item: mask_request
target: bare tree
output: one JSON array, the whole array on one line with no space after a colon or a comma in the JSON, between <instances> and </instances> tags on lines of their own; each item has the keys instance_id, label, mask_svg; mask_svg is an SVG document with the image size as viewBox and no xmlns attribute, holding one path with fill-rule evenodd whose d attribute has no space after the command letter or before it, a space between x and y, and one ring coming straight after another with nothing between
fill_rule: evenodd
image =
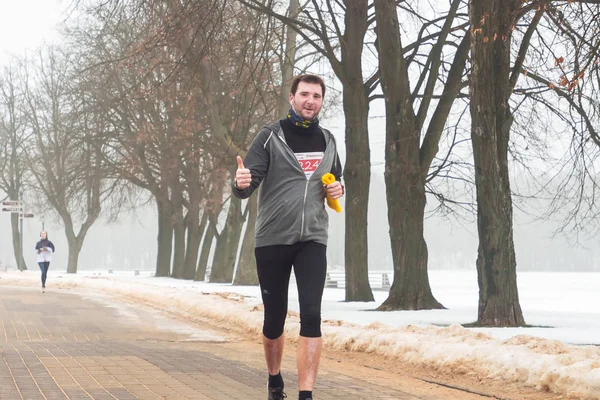
<instances>
[{"instance_id":1,"label":"bare tree","mask_svg":"<svg viewBox=\"0 0 600 400\"><path fill-rule=\"evenodd\" d=\"M278 116L283 118L287 115L289 108L289 90L294 74L294 68L296 64L297 42L297 34L291 25L283 25L282 27L285 31L284 40L285 38L285 46L280 63L281 67L281 76L280 101L279 99L280 106ZM300 11L300 7L299 0L290 0L287 12L287 17L291 20L295 20L298 18Z\"/></svg>"},{"instance_id":2,"label":"bare tree","mask_svg":"<svg viewBox=\"0 0 600 400\"><path fill-rule=\"evenodd\" d=\"M108 3L90 10L87 30L73 32L72 37L85 47L88 67L98 77L95 81L97 112L103 115L110 127L105 136L111 150L107 160L117 175L152 193L156 202L158 214L158 245L156 275L190 279L194 277L201 234L199 220L207 181L201 169L210 166L205 152L207 127L198 106L198 87L190 76L179 69L184 55L189 48L189 35L202 33L198 29L211 30L221 19L212 20L215 2L177 4L173 3L142 2L128 4ZM204 44L200 39L194 48L195 54L203 54ZM190 24L201 8L205 13Z\"/></svg>"},{"instance_id":3,"label":"bare tree","mask_svg":"<svg viewBox=\"0 0 600 400\"><path fill-rule=\"evenodd\" d=\"M68 245L68 256L67 273L77 273L79 254L88 231L100 215L103 203L108 200L116 187L117 181L108 179L101 154L102 146L95 142L96 133L104 128L101 124L84 111L86 107L86 93L77 86L78 81L73 68L76 63L73 58L56 49L51 48L40 53L36 64L32 62L24 74L25 98L24 112L27 116L28 126L32 133L32 141L26 150L38 191L51 206L60 218L64 226ZM81 220L78 233L75 229Z\"/></svg>"},{"instance_id":4,"label":"bare tree","mask_svg":"<svg viewBox=\"0 0 600 400\"><path fill-rule=\"evenodd\" d=\"M258 210L258 196L251 196L246 202L246 208L244 214L244 218L247 222L246 228L243 239L238 263L238 267L234 276L233 284L258 284L258 277L256 271L256 261L254 256L255 238L255 229ZM281 80L279 100L279 110L276 117L285 117L289 109L289 88L293 79L297 48L297 33L292 27L282 24L281 28L283 32L282 37L285 44L281 51L281 55L279 63L281 71ZM291 0L288 7L287 16L291 19L295 19L298 17L300 5L298 0Z\"/></svg>"},{"instance_id":5,"label":"bare tree","mask_svg":"<svg viewBox=\"0 0 600 400\"><path fill-rule=\"evenodd\" d=\"M479 244L477 263L478 279L480 289L478 319L478 324L489 326L519 326L525 324L519 302L516 277L516 261L513 236L512 207L508 168L508 145L513 117L509 105L511 91L510 78L511 68L510 64L512 29L516 21L514 16L520 5L521 1L473 0L469 6L472 41L471 47L473 68L470 81L471 101L472 135L477 193Z\"/></svg>"},{"instance_id":6,"label":"bare tree","mask_svg":"<svg viewBox=\"0 0 600 400\"><path fill-rule=\"evenodd\" d=\"M215 187L223 187L220 182L211 182L207 177L222 177L210 171L220 168L237 154L241 154L251 138L250 132L256 131L266 115L274 115L277 92L272 89L272 55L265 50L273 47L261 21L238 6L220 0L199 2L134 2L126 5L110 2L91 12L97 31L78 32L78 41L88 44L89 64L99 77L96 84L99 109L110 123L111 164L120 176L151 192L156 199L159 216L157 275L190 278L204 276L195 270L202 233L214 206L205 219L201 212L206 204L206 195ZM236 254L240 234L230 229L215 236L222 246L227 243L223 254ZM210 273L216 273L221 268L231 268L228 261L226 267L216 263Z\"/></svg>"},{"instance_id":7,"label":"bare tree","mask_svg":"<svg viewBox=\"0 0 600 400\"><path fill-rule=\"evenodd\" d=\"M448 41L447 36L455 31L464 32L468 25L464 21L452 26L462 4L458 1L453 1L446 17L436 19L443 25L433 33L434 45L429 53L412 95L412 99L422 98L417 112L413 113L410 100L403 94L409 91L406 69L419 58L410 56L403 60L392 49L400 49L397 23L391 11L392 2L375 1L377 24L381 81L387 107L386 112L388 137L386 159L386 183L392 235L392 251L396 250L400 256L394 255L396 273L403 283L393 285L388 298L380 309L413 308L430 300L426 274L427 248L410 240L414 234L421 235L419 222L410 219L410 215L422 215L423 201L416 207L398 199L423 199L427 188L419 186L440 174L440 167L430 171L432 161L438 151L438 144L451 107L467 81L463 76L469 48L471 46L474 71L480 61L473 52L472 37L481 33L483 44L495 48L486 55L493 61L483 61L483 66L490 68L483 76L472 74L482 80L477 84L489 89L485 94L498 96L477 99L491 109L508 110L505 124L496 124L506 130L504 138L482 144L473 137L473 147L480 151L497 152L499 159L493 162L488 153L475 155L475 174L477 182L483 181L489 186L477 187L477 198L480 234L483 228L486 233L480 238L483 248L492 248L495 255L506 254L493 275L482 268L482 247L478 264L480 291L480 323L487 323L495 318L498 324L513 324L521 318L516 282L516 265L512 235L512 207L510 186L508 182L508 161L510 130L512 118L508 102L522 70L532 38L542 17L549 8L550 2L539 1L528 4L514 3L505 20L489 10L478 16L477 25L470 27L470 34L463 36L460 42ZM492 186L510 199L501 207L505 214L495 213L499 221L491 220L483 202L498 204L498 192L488 192ZM438 68L443 65L441 49L448 44L457 48L446 75L438 74ZM493 172L480 168L483 159L499 165L500 181L483 176ZM415 158L418 146L418 136L414 134L422 129L425 115L432 115L419 151L419 158ZM514 64L509 64L512 48L510 44L513 31L519 34L518 48L514 53ZM482 118L481 105L471 98L471 118ZM482 34L481 27L492 20L499 25ZM438 79L443 85L442 95L434 95L433 89ZM438 99L437 106L431 114L426 110L433 99ZM495 235L501 242L489 245L490 238ZM498 85L490 90L490 82L503 82ZM422 37L427 40L416 42L420 46L433 38ZM505 315L510 311L516 317L512 320ZM398 209L403 209L393 219L391 215ZM506 105L498 99L502 96L506 96ZM389 196L390 190L399 189L397 193ZM415 173L420 163L421 176ZM473 123L481 124L481 120L473 119ZM521 21L521 28L517 29L517 21ZM414 268L424 261L422 268ZM495 142L497 151L490 147ZM475 0L471 5L481 6ZM401 133L390 136L390 132ZM424 91L418 91L423 84ZM482 226L482 218L487 222Z\"/></svg>"},{"instance_id":8,"label":"bare tree","mask_svg":"<svg viewBox=\"0 0 600 400\"><path fill-rule=\"evenodd\" d=\"M244 155L256 132L268 121L276 117L279 111L278 101L280 82L274 78L274 72L278 66L276 52L279 47L272 30L267 29L272 25L267 18L245 8L234 2L225 8L224 12L235 17L228 18L229 23L223 28L227 31L226 41L218 37L211 41L209 56L198 61L201 88L205 95L202 100L203 109L207 110L211 137L218 145L218 153L214 155L229 168L229 177L233 176L236 164L228 160L234 160L236 155ZM242 202L228 194L228 212L225 227L217 236L217 244L214 261L211 270L211 281L230 282L233 277L243 224L248 222L242 241L242 252L238 263L238 273L235 280L235 284L246 284L257 283L255 262L251 254L254 247L254 224L257 212L250 212L254 199L248 200L246 213L242 212ZM232 52L232 47L237 50Z\"/></svg>"},{"instance_id":9,"label":"bare tree","mask_svg":"<svg viewBox=\"0 0 600 400\"><path fill-rule=\"evenodd\" d=\"M572 34L578 43L585 36L586 26L581 26L582 37L578 31L565 30L563 12L554 6L552 1L547 0L533 1L528 4L518 1L472 0L470 4L472 71L470 85L471 95L472 139L474 155L477 190L479 245L477 262L479 293L478 325L493 326L519 326L525 324L519 302L516 278L516 258L514 250L512 218L513 204L511 194L508 168L511 134L514 118L509 102L520 76L530 76L529 68L525 67L531 42L543 17L552 22L550 31L556 31L563 35ZM562 96L567 92L556 88L562 86L571 91L581 82L586 68L576 63L573 78L569 80L563 73L556 85L535 72L531 74L533 80L543 84L543 88L527 89L517 89L517 93L529 95L550 89ZM526 22L514 61L511 66L511 46L517 23L529 14L534 15ZM585 121L587 116L574 97L564 96ZM568 1L580 9L589 7L585 3L598 4L594 1ZM570 119L567 113L561 113L554 109L553 113L565 121ZM554 57L555 66L560 67L565 58ZM537 95L542 105L552 107L549 101ZM539 34L538 39L542 44L547 40L543 34ZM589 48L594 49L598 45L591 39ZM576 46L576 54L583 47ZM594 129L587 131L593 137ZM593 57L587 60L593 62Z\"/></svg>"},{"instance_id":10,"label":"bare tree","mask_svg":"<svg viewBox=\"0 0 600 400\"><path fill-rule=\"evenodd\" d=\"M598 99L600 92L600 58L597 20L600 16L600 5L576 1L567 3L555 2L548 4L533 41L532 50L522 68L519 88L513 95L515 105L518 109L537 114L539 118L522 122L516 119L518 130L538 139L538 147L548 149L547 163L553 162L547 171L555 171L535 180L536 195L551 199L550 205L539 218L562 218L562 223L557 232L576 240L580 232L597 233L597 193L599 188L597 180L597 161L600 154L600 133L598 129L600 106ZM558 153L553 142L568 149L565 153ZM568 131L572 132L568 139L564 133Z\"/></svg>"},{"instance_id":11,"label":"bare tree","mask_svg":"<svg viewBox=\"0 0 600 400\"><path fill-rule=\"evenodd\" d=\"M425 23L416 42L409 46L402 46L401 29L398 18L399 12L395 1L375 0L375 9L380 81L386 106L386 168L385 173L391 245L394 267L394 280L388 297L378 309L383 310L444 308L433 296L429 283L427 269L428 253L423 231L425 204L426 185L430 177L430 168L439 148L439 142L447 122L448 115L463 85L463 76L468 53L468 36L454 37L453 32L464 33L464 23L455 24L462 0L453 0L446 15ZM421 57L418 53L418 48L428 46L431 41L431 50L424 59L416 84L412 88L409 82L409 69L412 64L418 64ZM444 49L448 45L456 48L447 72L443 70L445 54ZM428 126L424 127L430 106L437 104ZM442 85L442 94L436 97L435 90ZM426 131L421 146L421 133ZM424 35L432 28L433 34ZM414 12L407 4L407 11Z\"/></svg>"},{"instance_id":12,"label":"bare tree","mask_svg":"<svg viewBox=\"0 0 600 400\"><path fill-rule=\"evenodd\" d=\"M9 199L18 200L28 179L28 168L25 155L25 146L27 142L26 122L22 107L23 97L21 82L18 77L18 69L15 65L17 61L14 61L3 69L0 79L0 189L6 193ZM19 229L19 213L11 213L11 229L14 255L17 266L21 269L27 269L25 259L21 257L23 253L21 249L22 238Z\"/></svg>"}]
</instances>

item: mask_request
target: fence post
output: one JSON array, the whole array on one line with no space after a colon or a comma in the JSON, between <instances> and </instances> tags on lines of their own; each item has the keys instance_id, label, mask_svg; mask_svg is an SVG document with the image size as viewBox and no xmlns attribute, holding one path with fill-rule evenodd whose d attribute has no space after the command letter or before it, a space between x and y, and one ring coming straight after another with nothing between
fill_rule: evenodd
<instances>
[{"instance_id":1,"label":"fence post","mask_svg":"<svg viewBox=\"0 0 600 400\"><path fill-rule=\"evenodd\" d=\"M338 286L337 281L335 281L331 280L330 274L328 273L327 272L326 277L325 287L330 288L337 288Z\"/></svg>"},{"instance_id":2,"label":"fence post","mask_svg":"<svg viewBox=\"0 0 600 400\"><path fill-rule=\"evenodd\" d=\"M383 273L382 276L382 288L384 289L388 289L391 287L388 275L387 273Z\"/></svg>"}]
</instances>

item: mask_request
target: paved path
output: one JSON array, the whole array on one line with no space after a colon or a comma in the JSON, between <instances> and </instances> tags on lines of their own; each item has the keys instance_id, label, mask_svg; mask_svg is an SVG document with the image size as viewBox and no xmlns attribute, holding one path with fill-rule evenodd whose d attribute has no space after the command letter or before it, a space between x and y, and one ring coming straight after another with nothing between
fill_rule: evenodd
<instances>
[{"instance_id":1,"label":"paved path","mask_svg":"<svg viewBox=\"0 0 600 400\"><path fill-rule=\"evenodd\" d=\"M109 297L80 296L66 291L50 291L43 294L32 288L17 288L0 286L0 400L35 399L178 399L266 399L264 363L259 342L239 342L214 328L187 324L144 308L120 303ZM480 399L484 397L409 379L398 380L396 376L379 371L324 358L314 395L317 400L338 399L350 400L355 399ZM285 357L283 372L290 400L297 396L294 354Z\"/></svg>"}]
</instances>

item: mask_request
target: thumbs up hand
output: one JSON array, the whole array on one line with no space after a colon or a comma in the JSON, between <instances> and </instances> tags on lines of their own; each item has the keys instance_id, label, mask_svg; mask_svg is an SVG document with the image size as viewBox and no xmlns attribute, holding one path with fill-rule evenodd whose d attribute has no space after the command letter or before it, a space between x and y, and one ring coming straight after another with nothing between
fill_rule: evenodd
<instances>
[{"instance_id":1,"label":"thumbs up hand","mask_svg":"<svg viewBox=\"0 0 600 400\"><path fill-rule=\"evenodd\" d=\"M241 157L237 155L237 161L238 167L236 171L235 180L235 185L238 189L243 190L249 187L251 182L252 178L250 170L245 168Z\"/></svg>"}]
</instances>

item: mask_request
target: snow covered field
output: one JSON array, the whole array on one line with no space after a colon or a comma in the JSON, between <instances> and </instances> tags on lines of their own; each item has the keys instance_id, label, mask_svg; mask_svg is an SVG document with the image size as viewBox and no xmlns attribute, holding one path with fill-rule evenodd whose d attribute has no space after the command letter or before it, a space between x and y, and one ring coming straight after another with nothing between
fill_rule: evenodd
<instances>
[{"instance_id":1,"label":"snow covered field","mask_svg":"<svg viewBox=\"0 0 600 400\"><path fill-rule=\"evenodd\" d=\"M429 272L433 294L448 310L424 311L382 312L371 311L387 298L387 291L373 291L377 301L368 303L344 303L344 289L326 289L322 313L325 345L332 348L383 354L405 363L414 363L449 372L473 375L481 378L520 382L527 385L565 395L600 400L600 273L519 272L518 277L520 300L526 322L537 328L465 329L460 325L476 321L478 294L475 271L459 270L434 270ZM206 317L238 332L261 333L262 311L258 287L243 287L153 277L128 273L109 274L105 271L85 272L73 275L51 270L48 279L48 295L56 288L69 289L82 294L98 291L111 293L192 319ZM0 298L2 285L39 286L39 271L0 271ZM286 327L290 339L298 333L297 299L295 288L290 289L290 313Z\"/></svg>"}]
</instances>

